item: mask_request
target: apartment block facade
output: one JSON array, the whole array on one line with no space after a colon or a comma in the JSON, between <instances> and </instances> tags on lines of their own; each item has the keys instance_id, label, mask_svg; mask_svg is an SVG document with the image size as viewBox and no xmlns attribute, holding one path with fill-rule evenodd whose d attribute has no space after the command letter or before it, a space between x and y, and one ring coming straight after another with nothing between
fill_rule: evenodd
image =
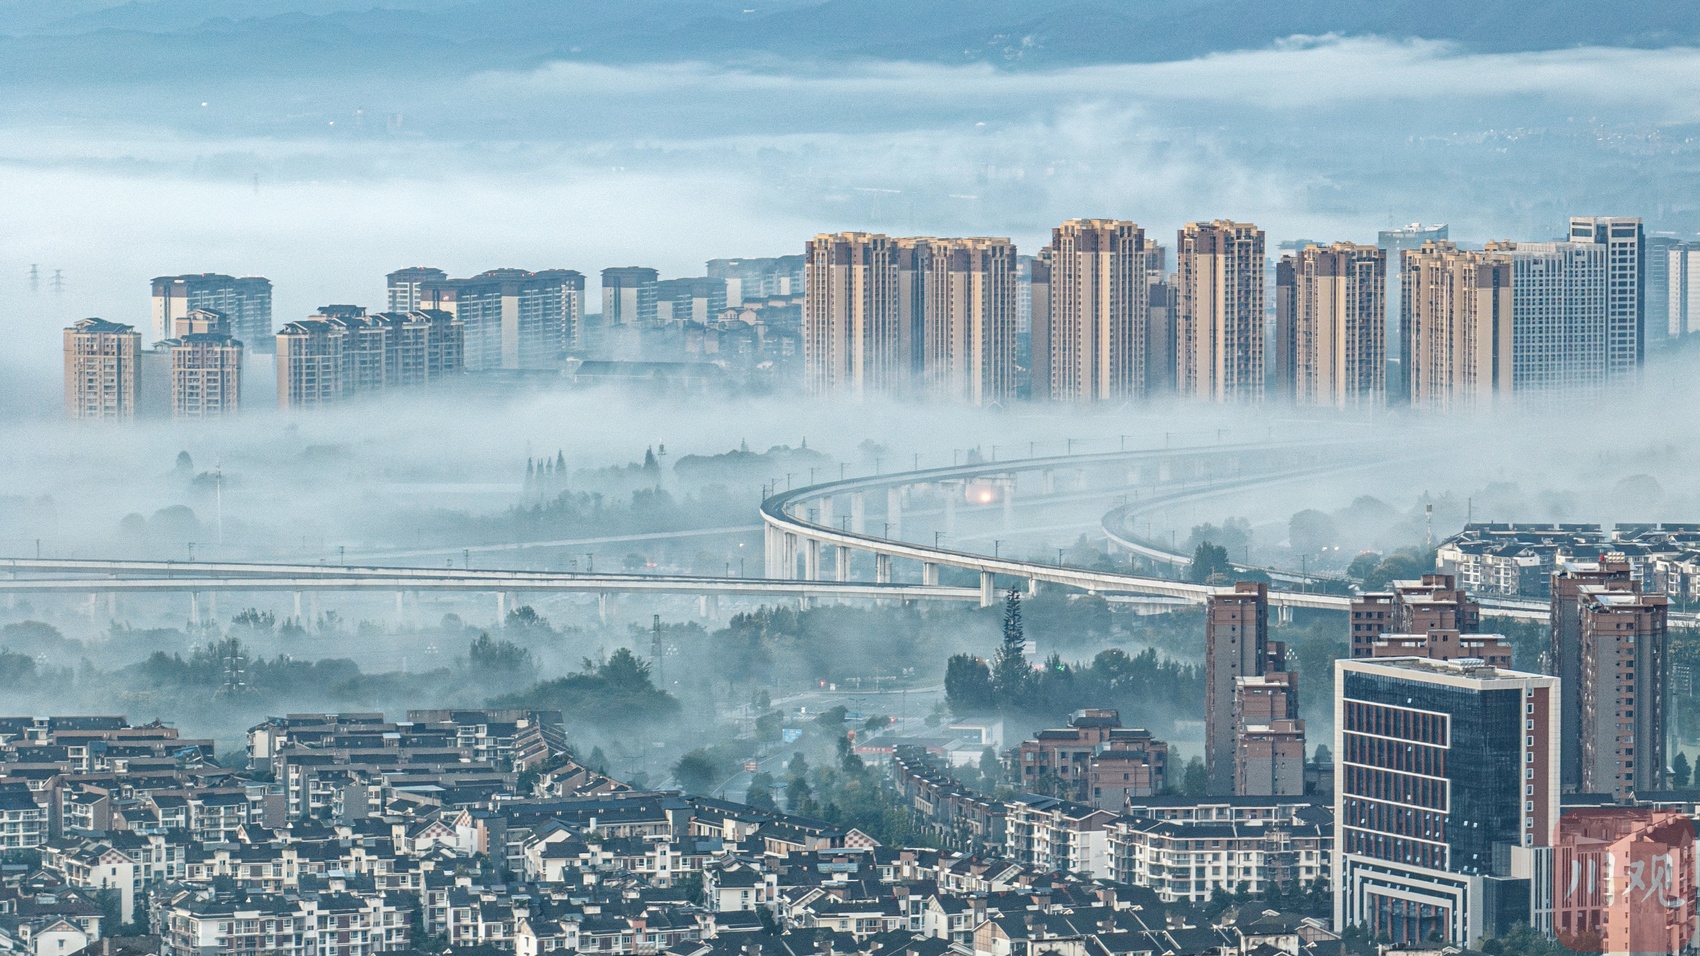
<instances>
[{"instance_id":1,"label":"apartment block facade","mask_svg":"<svg viewBox=\"0 0 1700 956\"><path fill-rule=\"evenodd\" d=\"M1258 402L1264 398L1265 354L1264 316L1265 302L1265 234L1253 224L1220 220L1191 223L1179 230L1176 248L1176 390L1182 395L1208 401Z\"/></svg>"},{"instance_id":2,"label":"apartment block facade","mask_svg":"<svg viewBox=\"0 0 1700 956\"><path fill-rule=\"evenodd\" d=\"M1646 258L1647 252L1642 220L1634 217L1572 217L1568 226L1571 243L1597 245L1603 249L1605 262L1607 329L1606 336L1606 374L1614 381L1634 380L1644 360L1648 331L1645 324Z\"/></svg>"},{"instance_id":3,"label":"apartment block facade","mask_svg":"<svg viewBox=\"0 0 1700 956\"><path fill-rule=\"evenodd\" d=\"M1414 406L1436 411L1459 411L1489 407L1500 394L1509 394L1512 387L1513 328L1512 265L1507 257L1494 253L1461 250L1449 241L1426 241L1419 250L1405 252L1402 261L1401 351L1407 401Z\"/></svg>"},{"instance_id":4,"label":"apartment block facade","mask_svg":"<svg viewBox=\"0 0 1700 956\"><path fill-rule=\"evenodd\" d=\"M1234 791L1235 717L1234 708L1237 679L1263 675L1267 657L1268 585L1242 581L1232 589L1219 590L1210 595L1206 608L1205 761L1212 793L1226 794Z\"/></svg>"},{"instance_id":5,"label":"apartment block facade","mask_svg":"<svg viewBox=\"0 0 1700 956\"><path fill-rule=\"evenodd\" d=\"M154 278L152 282L152 344L175 336L178 320L195 310L205 309L222 313L228 320L227 333L238 340L260 344L260 351L269 350L272 333L272 290L270 281L262 277L235 277L219 274L201 274Z\"/></svg>"},{"instance_id":6,"label":"apartment block facade","mask_svg":"<svg viewBox=\"0 0 1700 956\"><path fill-rule=\"evenodd\" d=\"M1051 243L1036 259L1032 269L1031 341L1032 345L1032 396L1037 399L1086 402L1139 398L1147 392L1147 325L1149 317L1148 263L1157 248L1136 223L1121 220L1076 219L1053 228Z\"/></svg>"},{"instance_id":7,"label":"apartment block facade","mask_svg":"<svg viewBox=\"0 0 1700 956\"><path fill-rule=\"evenodd\" d=\"M1326 247L1311 245L1281 259L1276 272L1275 378L1282 397L1299 404L1341 408L1381 406L1386 400L1386 252L1375 246L1336 243Z\"/></svg>"},{"instance_id":8,"label":"apartment block facade","mask_svg":"<svg viewBox=\"0 0 1700 956\"><path fill-rule=\"evenodd\" d=\"M1581 656L1579 671L1580 741L1579 787L1583 792L1609 794L1620 799L1665 788L1669 662L1667 623L1669 598L1601 587L1582 586L1577 597Z\"/></svg>"},{"instance_id":9,"label":"apartment block facade","mask_svg":"<svg viewBox=\"0 0 1700 956\"><path fill-rule=\"evenodd\" d=\"M432 310L366 315L363 310L326 306L319 316L288 324L277 335L278 404L284 408L314 407L340 401L352 395L425 384L462 371L463 325L448 312Z\"/></svg>"},{"instance_id":10,"label":"apartment block facade","mask_svg":"<svg viewBox=\"0 0 1700 956\"><path fill-rule=\"evenodd\" d=\"M96 318L84 318L63 331L65 411L72 419L128 421L136 416L139 396L141 336L133 327Z\"/></svg>"},{"instance_id":11,"label":"apartment block facade","mask_svg":"<svg viewBox=\"0 0 1700 956\"><path fill-rule=\"evenodd\" d=\"M161 347L170 354L171 407L174 418L210 418L239 412L244 344L229 333L229 319L222 313L207 309L196 309L174 319L176 337L162 342Z\"/></svg>"}]
</instances>

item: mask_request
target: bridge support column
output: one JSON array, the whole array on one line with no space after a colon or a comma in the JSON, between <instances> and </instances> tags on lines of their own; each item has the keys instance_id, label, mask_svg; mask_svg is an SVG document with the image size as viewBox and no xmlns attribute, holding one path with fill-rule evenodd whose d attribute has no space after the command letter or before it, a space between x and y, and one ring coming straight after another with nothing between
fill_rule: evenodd
<instances>
[{"instance_id":1,"label":"bridge support column","mask_svg":"<svg viewBox=\"0 0 1700 956\"><path fill-rule=\"evenodd\" d=\"M861 534L865 533L865 526L866 506L865 497L862 492L855 492L849 497L850 530L854 533Z\"/></svg>"},{"instance_id":2,"label":"bridge support column","mask_svg":"<svg viewBox=\"0 0 1700 956\"><path fill-rule=\"evenodd\" d=\"M813 538L805 540L804 561L804 579L810 581L820 581L820 542Z\"/></svg>"},{"instance_id":3,"label":"bridge support column","mask_svg":"<svg viewBox=\"0 0 1700 956\"><path fill-rule=\"evenodd\" d=\"M771 579L777 577L779 541L779 535L773 526L764 523L763 551L764 555L764 577Z\"/></svg>"},{"instance_id":4,"label":"bridge support column","mask_svg":"<svg viewBox=\"0 0 1700 956\"><path fill-rule=\"evenodd\" d=\"M1027 586L1027 594L1029 597L1036 596L1038 591L1039 580L1035 577L1028 579Z\"/></svg>"},{"instance_id":5,"label":"bridge support column","mask_svg":"<svg viewBox=\"0 0 1700 956\"><path fill-rule=\"evenodd\" d=\"M1050 469L1044 469L1042 472L1042 492L1045 496L1055 494L1056 488L1054 471Z\"/></svg>"},{"instance_id":6,"label":"bridge support column","mask_svg":"<svg viewBox=\"0 0 1700 956\"><path fill-rule=\"evenodd\" d=\"M797 579L798 537L792 533L784 533L781 550L781 567L779 577L788 580Z\"/></svg>"},{"instance_id":7,"label":"bridge support column","mask_svg":"<svg viewBox=\"0 0 1700 956\"><path fill-rule=\"evenodd\" d=\"M1280 624L1291 624L1293 617L1293 608L1289 605L1279 605L1277 609L1277 619Z\"/></svg>"},{"instance_id":8,"label":"bridge support column","mask_svg":"<svg viewBox=\"0 0 1700 956\"><path fill-rule=\"evenodd\" d=\"M922 583L927 586L938 586L938 567L937 563L927 562L922 564Z\"/></svg>"},{"instance_id":9,"label":"bridge support column","mask_svg":"<svg viewBox=\"0 0 1700 956\"><path fill-rule=\"evenodd\" d=\"M496 626L499 627L505 622L507 611L507 593L499 591L496 594Z\"/></svg>"},{"instance_id":10,"label":"bridge support column","mask_svg":"<svg viewBox=\"0 0 1700 956\"><path fill-rule=\"evenodd\" d=\"M189 622L192 627L198 627L200 623L200 616L198 596L198 592L190 592L191 601Z\"/></svg>"},{"instance_id":11,"label":"bridge support column","mask_svg":"<svg viewBox=\"0 0 1700 956\"><path fill-rule=\"evenodd\" d=\"M705 619L709 618L709 595L705 594L698 595L698 616Z\"/></svg>"},{"instance_id":12,"label":"bridge support column","mask_svg":"<svg viewBox=\"0 0 1700 956\"><path fill-rule=\"evenodd\" d=\"M836 580L840 582L846 582L850 580L852 553L848 546L836 546L835 551L835 572Z\"/></svg>"},{"instance_id":13,"label":"bridge support column","mask_svg":"<svg viewBox=\"0 0 1700 956\"><path fill-rule=\"evenodd\" d=\"M598 613L600 622L606 624L608 620L609 593L605 592L599 592L597 596L598 600Z\"/></svg>"},{"instance_id":14,"label":"bridge support column","mask_svg":"<svg viewBox=\"0 0 1700 956\"><path fill-rule=\"evenodd\" d=\"M294 617L298 625L302 624L302 593L298 591L293 593L293 599Z\"/></svg>"},{"instance_id":15,"label":"bridge support column","mask_svg":"<svg viewBox=\"0 0 1700 956\"><path fill-rule=\"evenodd\" d=\"M983 570L980 574L980 599L981 607L992 607L995 602L995 573Z\"/></svg>"},{"instance_id":16,"label":"bridge support column","mask_svg":"<svg viewBox=\"0 0 1700 956\"><path fill-rule=\"evenodd\" d=\"M818 523L826 527L833 528L838 527L835 515L835 497L829 495L820 500L819 507Z\"/></svg>"},{"instance_id":17,"label":"bridge support column","mask_svg":"<svg viewBox=\"0 0 1700 956\"><path fill-rule=\"evenodd\" d=\"M209 610L208 617L210 623L217 625L219 618L218 613L217 592L209 592L208 597L208 606Z\"/></svg>"},{"instance_id":18,"label":"bridge support column","mask_svg":"<svg viewBox=\"0 0 1700 956\"><path fill-rule=\"evenodd\" d=\"M887 584L891 583L892 578L891 557L886 554L875 554L876 566L875 573L876 583Z\"/></svg>"},{"instance_id":19,"label":"bridge support column","mask_svg":"<svg viewBox=\"0 0 1700 956\"><path fill-rule=\"evenodd\" d=\"M888 527L886 537L899 540L902 536L902 493L899 487L894 486L887 490L886 520Z\"/></svg>"}]
</instances>

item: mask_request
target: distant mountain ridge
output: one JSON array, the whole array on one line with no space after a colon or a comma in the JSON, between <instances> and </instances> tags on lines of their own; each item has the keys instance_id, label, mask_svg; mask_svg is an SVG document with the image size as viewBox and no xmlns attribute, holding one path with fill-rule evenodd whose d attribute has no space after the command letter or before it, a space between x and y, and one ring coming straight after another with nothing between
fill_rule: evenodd
<instances>
[{"instance_id":1,"label":"distant mountain ridge","mask_svg":"<svg viewBox=\"0 0 1700 956\"><path fill-rule=\"evenodd\" d=\"M1017 69L1185 59L1222 51L1263 48L1290 36L1335 34L1449 41L1471 51L1497 52L1561 49L1586 45L1652 47L1700 44L1700 5L1690 0L1542 0L1194 0L708 0L395 0L376 7L371 0L139 0L116 5L102 0L0 0L0 60L10 81L163 78L189 58L200 75L272 75L311 69L380 70L427 57L445 72L524 68L555 59L629 63L691 61L746 64L773 61L832 63L852 59L991 64Z\"/></svg>"}]
</instances>

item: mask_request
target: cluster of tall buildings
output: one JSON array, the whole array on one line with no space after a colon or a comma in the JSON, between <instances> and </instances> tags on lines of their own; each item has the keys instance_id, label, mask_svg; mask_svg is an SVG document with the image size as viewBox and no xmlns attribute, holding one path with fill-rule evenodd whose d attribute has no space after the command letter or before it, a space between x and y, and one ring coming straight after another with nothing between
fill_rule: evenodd
<instances>
[{"instance_id":1,"label":"cluster of tall buildings","mask_svg":"<svg viewBox=\"0 0 1700 956\"><path fill-rule=\"evenodd\" d=\"M469 370L558 368L569 353L578 346L582 332L584 277L574 270L556 269L533 272L510 268L491 270L469 278L451 279L439 268L415 267L392 272L386 277L388 313L441 312L462 327L464 367Z\"/></svg>"},{"instance_id":2,"label":"cluster of tall buildings","mask_svg":"<svg viewBox=\"0 0 1700 956\"><path fill-rule=\"evenodd\" d=\"M462 279L428 266L388 274L384 315L443 314L460 328L460 364L465 371L561 371L582 361L703 363L765 369L773 384L799 380L810 394L889 394L993 406L1013 401L1120 402L1167 394L1208 402L1284 401L1339 409L1401 403L1436 411L1480 409L1512 399L1585 396L1635 380L1648 351L1700 329L1700 243L1644 234L1641 219L1577 216L1558 242L1496 242L1470 249L1450 240L1447 226L1418 224L1379 233L1376 243L1290 241L1272 261L1263 229L1228 219L1188 223L1175 234L1173 253L1131 220L1074 219L1054 227L1049 244L1027 257L1006 237L897 237L861 232L821 234L794 257L710 260L702 276L663 279L654 267L603 268L599 314L587 312L585 275L569 269L496 269ZM225 315L227 334L257 352L274 351L270 282L263 278L205 274L156 278L152 284L151 341L163 343L189 311L206 310ZM86 394L67 402L73 416L123 401Z\"/></svg>"},{"instance_id":3,"label":"cluster of tall buildings","mask_svg":"<svg viewBox=\"0 0 1700 956\"><path fill-rule=\"evenodd\" d=\"M1007 238L893 238L868 232L819 235L807 245L804 318L805 384L815 394L889 392L988 404L1004 404L1018 395L1017 327L1023 313L1030 328L1029 391L1033 398L1064 401L1119 401L1166 388L1215 400L1260 400L1264 394L1263 233L1253 225L1223 221L1189 224L1178 235L1177 272L1165 278L1165 251L1134 222L1080 218L1055 227L1050 244L1025 263Z\"/></svg>"},{"instance_id":4,"label":"cluster of tall buildings","mask_svg":"<svg viewBox=\"0 0 1700 956\"><path fill-rule=\"evenodd\" d=\"M140 335L133 327L96 318L81 320L63 332L65 399L68 415L80 419L130 420L138 415L183 418L210 418L239 410L244 343L231 336L229 317L212 309L193 309L172 318L172 338L157 342L153 349L143 350Z\"/></svg>"},{"instance_id":5,"label":"cluster of tall buildings","mask_svg":"<svg viewBox=\"0 0 1700 956\"><path fill-rule=\"evenodd\" d=\"M872 392L909 393L995 405L1014 397L1016 248L1007 238L895 238L863 232L816 236L807 247L803 322L804 374L807 389L818 394L843 392L859 396Z\"/></svg>"},{"instance_id":6,"label":"cluster of tall buildings","mask_svg":"<svg viewBox=\"0 0 1700 956\"><path fill-rule=\"evenodd\" d=\"M450 313L440 310L419 310L370 314L358 306L325 306L318 316L287 324L276 336L278 398L281 408L315 407L339 401L349 396L399 387L420 386L459 372L463 368L464 326Z\"/></svg>"},{"instance_id":7,"label":"cluster of tall buildings","mask_svg":"<svg viewBox=\"0 0 1700 956\"><path fill-rule=\"evenodd\" d=\"M1297 795L1305 792L1306 740L1304 722L1299 719L1298 674L1287 670L1285 644L1268 640L1268 585L1244 582L1211 596L1206 608L1205 765L1212 793L1245 796Z\"/></svg>"},{"instance_id":8,"label":"cluster of tall buildings","mask_svg":"<svg viewBox=\"0 0 1700 956\"><path fill-rule=\"evenodd\" d=\"M63 331L65 407L70 418L126 421L141 416L188 418L208 418L234 412L240 408L243 358L248 345L270 352L271 285L267 278L201 274L154 278L151 284L151 318L148 348L134 326L93 318L82 319Z\"/></svg>"},{"instance_id":9,"label":"cluster of tall buildings","mask_svg":"<svg viewBox=\"0 0 1700 956\"><path fill-rule=\"evenodd\" d=\"M1346 408L1402 402L1433 410L1481 408L1513 398L1589 394L1635 379L1649 349L1688 332L1700 287L1688 277L1700 261L1700 245L1645 235L1639 218L1577 217L1559 242L1499 242L1468 250L1449 240L1447 226L1416 225L1379 233L1376 244L1296 242L1273 264L1266 256L1264 232L1252 224L1224 220L1190 223L1176 233L1172 270L1165 249L1132 221L1075 219L1054 228L1050 244L1031 257L1019 256L1007 239L894 238L868 233L822 234L808 244L804 383L814 394L886 392L1001 404L1024 390L1035 401L1123 401L1166 392L1210 402L1257 402L1269 397L1305 405Z\"/></svg>"},{"instance_id":10,"label":"cluster of tall buildings","mask_svg":"<svg viewBox=\"0 0 1700 956\"><path fill-rule=\"evenodd\" d=\"M1441 943L1473 946L1522 922L1563 939L1613 938L1610 873L1567 870L1587 857L1598 867L1629 866L1628 844L1641 854L1658 852L1648 813L1670 784L1667 765L1669 652L1666 596L1642 593L1628 562L1616 555L1593 561L1562 561L1551 571L1550 642L1540 674L1512 670L1512 648L1502 635L1480 633L1481 607L1449 574L1433 574L1358 597L1350 608L1350 657L1335 662L1332 867L1336 930L1358 927L1399 944ZM1303 757L1302 725L1287 699L1297 688L1275 664L1282 654L1267 638L1267 586L1245 582L1211 596L1206 613L1206 764L1213 794L1298 794ZM1283 725L1297 730L1296 747L1271 746L1264 738ZM1686 827L1686 852L1692 856L1693 829Z\"/></svg>"}]
</instances>

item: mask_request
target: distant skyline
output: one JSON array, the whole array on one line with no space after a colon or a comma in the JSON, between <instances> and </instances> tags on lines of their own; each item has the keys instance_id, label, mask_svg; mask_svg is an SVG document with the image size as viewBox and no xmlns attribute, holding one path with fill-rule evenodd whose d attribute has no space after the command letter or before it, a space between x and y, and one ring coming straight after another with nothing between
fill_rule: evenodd
<instances>
[{"instance_id":1,"label":"distant skyline","mask_svg":"<svg viewBox=\"0 0 1700 956\"><path fill-rule=\"evenodd\" d=\"M1377 231L1416 221L1447 222L1459 241L1560 239L1569 215L1641 215L1649 231L1700 232L1688 171L1700 146L1700 52L1617 20L1582 39L1640 44L1552 50L1548 34L1529 35L1523 53L1489 45L1350 37L1273 41L1282 19L1258 25L1266 35L1212 34L1210 56L1143 50L1149 62L1109 63L1063 58L1011 66L935 59L739 60L736 67L680 58L675 46L593 60L544 34L475 66L451 58L427 73L373 71L408 15L242 21L235 30L281 29L297 68L224 81L126 59L155 45L144 33L99 34L113 62L107 73L14 68L0 84L0 190L13 199L0 253L0 328L10 343L0 374L32 392L49 393L60 329L85 315L138 323L147 304L135 289L152 276L205 270L273 278L280 323L336 301L382 306L382 274L422 262L462 275L497 266L574 269L591 276L607 265L647 264L667 276L697 276L711 257L797 255L809 236L832 231L1009 236L1022 251L1040 247L1057 221L1083 216L1131 219L1161 237L1190 221L1226 218L1259 223L1272 246L1291 238L1372 242ZM3 35L50 28L39 13L0 3L0 54L91 42L114 15L211 43L204 2L162 0L55 25L54 40ZM586 9L629 24L678 14L730 16L726 3L655 3ZM64 272L64 296L28 293L30 264ZM475 4L411 3L446 10L430 29L446 29ZM305 0L282 9L345 11L351 3ZM342 72L301 68L340 49ZM758 4L758 17L777 30L773 4ZM1555 19L1583 23L1583 3ZM1025 8L1009 3L985 14L994 19ZM503 20L467 41L485 44Z\"/></svg>"}]
</instances>

